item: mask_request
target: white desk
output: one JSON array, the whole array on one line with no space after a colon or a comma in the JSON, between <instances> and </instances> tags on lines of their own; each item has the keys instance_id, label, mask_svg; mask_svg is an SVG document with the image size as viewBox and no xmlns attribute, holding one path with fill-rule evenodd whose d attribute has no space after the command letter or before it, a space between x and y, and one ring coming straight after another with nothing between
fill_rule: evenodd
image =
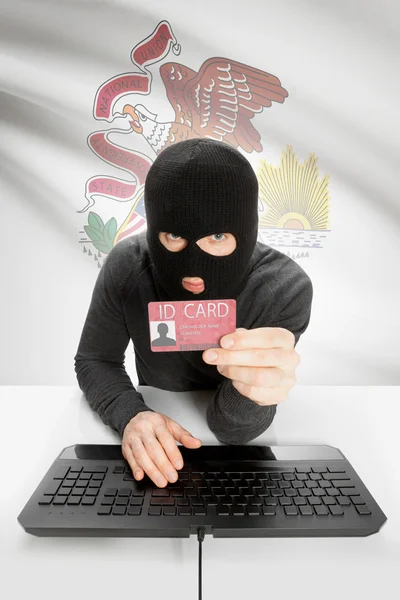
<instances>
[{"instance_id":1,"label":"white desk","mask_svg":"<svg viewBox=\"0 0 400 600\"><path fill-rule=\"evenodd\" d=\"M400 387L309 387L295 386L286 401L279 405L274 423L266 433L250 443L270 445L329 444L342 450L389 519L378 533L364 538L303 538L215 539L207 535L203 545L203 600L269 598L305 600L396 599L400 597L400 587L397 577L400 565L400 488L399 461ZM46 600L133 598L196 600L198 585L198 542L194 535L184 539L134 538L40 538L26 534L17 521L17 516L47 469L63 447L76 443L120 443L119 437L92 412L78 387L2 387L0 391L2 414L2 484L0 514L0 563L2 596L8 600L32 598ZM211 392L174 393L139 386L148 405L179 422L205 444L219 444L205 422L205 407Z\"/></svg>"}]
</instances>

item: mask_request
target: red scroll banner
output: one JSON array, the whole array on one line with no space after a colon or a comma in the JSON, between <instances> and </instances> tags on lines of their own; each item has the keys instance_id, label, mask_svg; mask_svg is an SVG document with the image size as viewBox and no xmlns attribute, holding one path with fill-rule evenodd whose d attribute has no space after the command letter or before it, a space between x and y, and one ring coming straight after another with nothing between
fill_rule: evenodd
<instances>
[{"instance_id":1,"label":"red scroll banner","mask_svg":"<svg viewBox=\"0 0 400 600\"><path fill-rule=\"evenodd\" d=\"M181 50L168 22L162 21L148 37L132 49L131 56L132 62L140 68L143 72L120 74L104 83L97 92L94 103L94 119L111 122L118 116L124 115L112 112L116 102L125 95L134 93L148 96L151 90L152 74L145 71L149 65L162 60L167 56L171 48L176 56ZM107 196L115 200L125 202L133 200L135 196L137 185L143 186L148 171L151 165L150 159L142 153L123 148L110 141L107 136L113 131L126 134L132 133L117 127L111 130L99 131L89 135L87 141L89 146L94 153L105 161L132 174L136 181L132 183L122 181L109 176L99 176L92 178L86 182L85 196L88 204L80 212L84 212L95 203L93 197L95 195Z\"/></svg>"}]
</instances>

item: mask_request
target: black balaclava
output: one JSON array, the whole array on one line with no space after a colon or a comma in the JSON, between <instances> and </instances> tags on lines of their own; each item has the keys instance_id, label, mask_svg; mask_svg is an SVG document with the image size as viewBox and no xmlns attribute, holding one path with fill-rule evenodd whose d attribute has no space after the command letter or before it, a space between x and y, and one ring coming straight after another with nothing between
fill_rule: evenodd
<instances>
[{"instance_id":1,"label":"black balaclava","mask_svg":"<svg viewBox=\"0 0 400 600\"><path fill-rule=\"evenodd\" d=\"M243 289L251 269L250 260L256 244L258 232L258 181L251 164L239 151L224 143L203 138L183 141L168 147L157 156L146 177L144 193L147 228L146 234L152 270L158 289L171 300L235 299ZM199 239L218 233L232 233L236 240L236 247L230 255L214 256L201 249L196 243ZM188 240L187 246L179 252L171 252L159 240L159 231L178 235ZM206 287L202 293L195 294L183 288L181 280L186 277L201 277Z\"/></svg>"}]
</instances>

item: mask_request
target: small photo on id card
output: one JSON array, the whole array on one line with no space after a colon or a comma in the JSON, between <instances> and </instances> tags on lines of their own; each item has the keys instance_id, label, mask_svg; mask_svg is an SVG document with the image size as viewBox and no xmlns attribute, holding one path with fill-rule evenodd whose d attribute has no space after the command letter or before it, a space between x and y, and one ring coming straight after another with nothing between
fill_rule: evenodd
<instances>
[{"instance_id":1,"label":"small photo on id card","mask_svg":"<svg viewBox=\"0 0 400 600\"><path fill-rule=\"evenodd\" d=\"M149 302L148 307L150 346L153 352L205 350L207 348L220 347L219 341L223 336L236 331L236 300L232 299L224 300L185 301L167 302Z\"/></svg>"}]
</instances>

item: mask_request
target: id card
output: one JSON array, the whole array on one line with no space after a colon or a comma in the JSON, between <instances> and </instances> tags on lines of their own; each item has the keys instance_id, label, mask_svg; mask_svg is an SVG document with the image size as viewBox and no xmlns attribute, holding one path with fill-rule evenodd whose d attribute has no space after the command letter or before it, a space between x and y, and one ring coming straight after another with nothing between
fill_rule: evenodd
<instances>
[{"instance_id":1,"label":"id card","mask_svg":"<svg viewBox=\"0 0 400 600\"><path fill-rule=\"evenodd\" d=\"M152 352L203 350L207 348L220 347L219 341L225 334L236 332L236 299L222 300L183 301L169 302L149 302L148 307L150 345Z\"/></svg>"}]
</instances>

